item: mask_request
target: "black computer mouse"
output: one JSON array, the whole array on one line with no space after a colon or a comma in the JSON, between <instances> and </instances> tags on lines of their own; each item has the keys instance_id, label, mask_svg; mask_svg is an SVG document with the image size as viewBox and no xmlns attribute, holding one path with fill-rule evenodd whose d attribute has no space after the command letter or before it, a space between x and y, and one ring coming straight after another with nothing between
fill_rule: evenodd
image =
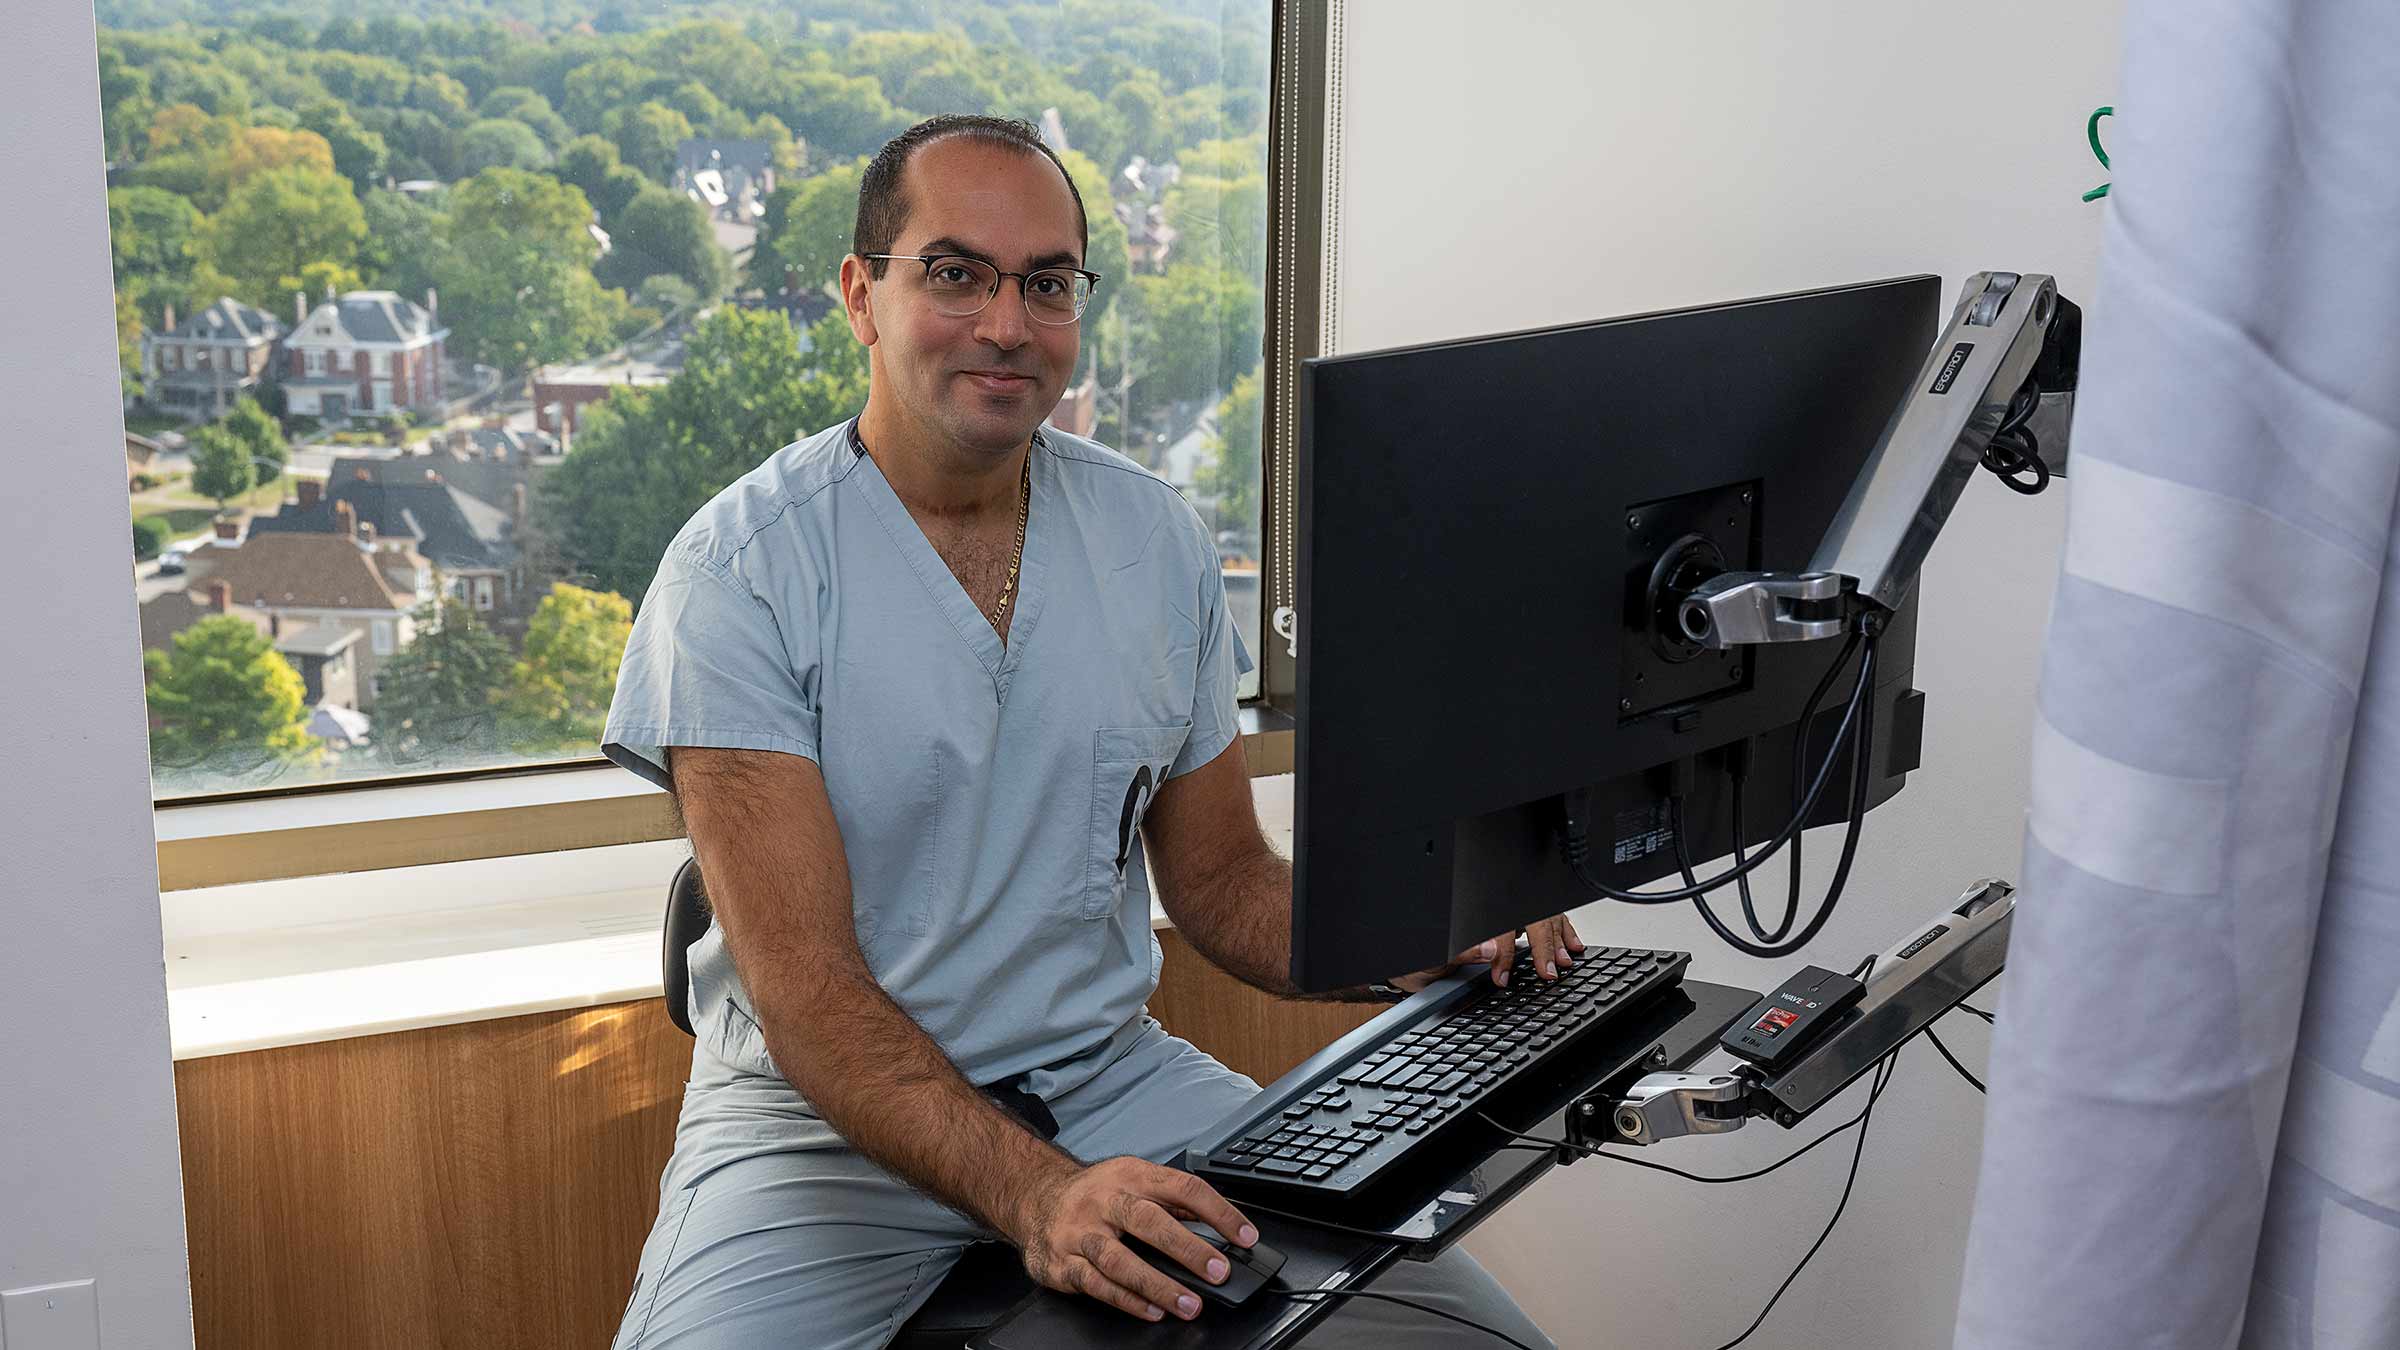
<instances>
[{"instance_id":1,"label":"black computer mouse","mask_svg":"<svg viewBox=\"0 0 2400 1350\"><path fill-rule=\"evenodd\" d=\"M1266 1286L1285 1263L1285 1254L1262 1241L1246 1249L1228 1242L1213 1229L1186 1224L1192 1231L1227 1258L1228 1276L1222 1284L1213 1284L1187 1270L1181 1262L1128 1233L1119 1239L1137 1257L1207 1300L1229 1307L1239 1307Z\"/></svg>"}]
</instances>

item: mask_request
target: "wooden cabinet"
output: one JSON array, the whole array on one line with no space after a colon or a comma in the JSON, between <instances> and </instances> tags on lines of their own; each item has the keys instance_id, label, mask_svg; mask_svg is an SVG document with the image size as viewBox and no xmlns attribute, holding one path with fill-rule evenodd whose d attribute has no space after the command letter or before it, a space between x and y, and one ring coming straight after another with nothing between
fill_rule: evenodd
<instances>
[{"instance_id":1,"label":"wooden cabinet","mask_svg":"<svg viewBox=\"0 0 2400 1350\"><path fill-rule=\"evenodd\" d=\"M692 1048L653 1000L182 1061L175 1066L198 1350L601 1348L613 1336L658 1199L657 1179L670 1149ZM1379 1010L1375 1006L1279 1003L1237 983L1163 931L1162 983L1150 1009L1169 1029L1264 1084Z\"/></svg>"}]
</instances>

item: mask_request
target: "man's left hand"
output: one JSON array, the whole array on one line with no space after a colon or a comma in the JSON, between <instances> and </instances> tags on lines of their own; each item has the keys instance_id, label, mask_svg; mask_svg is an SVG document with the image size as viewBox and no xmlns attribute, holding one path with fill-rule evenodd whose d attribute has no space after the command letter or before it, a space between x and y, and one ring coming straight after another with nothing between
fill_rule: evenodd
<instances>
[{"instance_id":1,"label":"man's left hand","mask_svg":"<svg viewBox=\"0 0 2400 1350\"><path fill-rule=\"evenodd\" d=\"M1514 948L1517 931L1510 931L1463 952L1442 966L1392 978L1389 983L1412 994L1456 971L1460 966L1480 962L1491 962L1490 976L1495 985L1505 985L1514 962ZM1522 931L1529 935L1535 967L1541 979L1555 979L1560 969L1568 967L1585 948L1570 919L1563 914L1539 921Z\"/></svg>"}]
</instances>

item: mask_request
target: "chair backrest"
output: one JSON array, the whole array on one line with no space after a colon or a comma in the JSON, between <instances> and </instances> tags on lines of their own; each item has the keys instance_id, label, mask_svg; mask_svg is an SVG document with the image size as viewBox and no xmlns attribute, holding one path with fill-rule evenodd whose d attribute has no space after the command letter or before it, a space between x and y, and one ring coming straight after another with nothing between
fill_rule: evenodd
<instances>
[{"instance_id":1,"label":"chair backrest","mask_svg":"<svg viewBox=\"0 0 2400 1350\"><path fill-rule=\"evenodd\" d=\"M688 949L708 932L713 916L695 859L686 859L678 870L669 888L662 945L662 982L666 1009L671 1021L688 1035L693 1033L688 1004Z\"/></svg>"}]
</instances>

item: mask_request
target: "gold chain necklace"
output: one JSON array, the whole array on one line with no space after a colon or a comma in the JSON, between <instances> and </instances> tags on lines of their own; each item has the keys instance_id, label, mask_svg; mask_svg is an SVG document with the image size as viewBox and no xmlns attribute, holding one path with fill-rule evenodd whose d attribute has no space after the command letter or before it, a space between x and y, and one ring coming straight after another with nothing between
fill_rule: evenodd
<instances>
[{"instance_id":1,"label":"gold chain necklace","mask_svg":"<svg viewBox=\"0 0 2400 1350\"><path fill-rule=\"evenodd\" d=\"M1029 516L1030 494L1030 470L1031 450L1029 446L1023 465L1021 480L1020 512L1017 524L1014 552L999 600L988 616L996 628L1007 612L1013 600L1017 581L1022 562Z\"/></svg>"},{"instance_id":2,"label":"gold chain necklace","mask_svg":"<svg viewBox=\"0 0 2400 1350\"><path fill-rule=\"evenodd\" d=\"M999 600L987 616L996 628L1013 603L1016 585L1021 567L1029 518L1030 496L1030 464L1033 445L1040 442L1038 432L1029 447L1021 472L1020 509L1012 558ZM850 440L855 454L867 456L869 452L854 418L850 428Z\"/></svg>"}]
</instances>

